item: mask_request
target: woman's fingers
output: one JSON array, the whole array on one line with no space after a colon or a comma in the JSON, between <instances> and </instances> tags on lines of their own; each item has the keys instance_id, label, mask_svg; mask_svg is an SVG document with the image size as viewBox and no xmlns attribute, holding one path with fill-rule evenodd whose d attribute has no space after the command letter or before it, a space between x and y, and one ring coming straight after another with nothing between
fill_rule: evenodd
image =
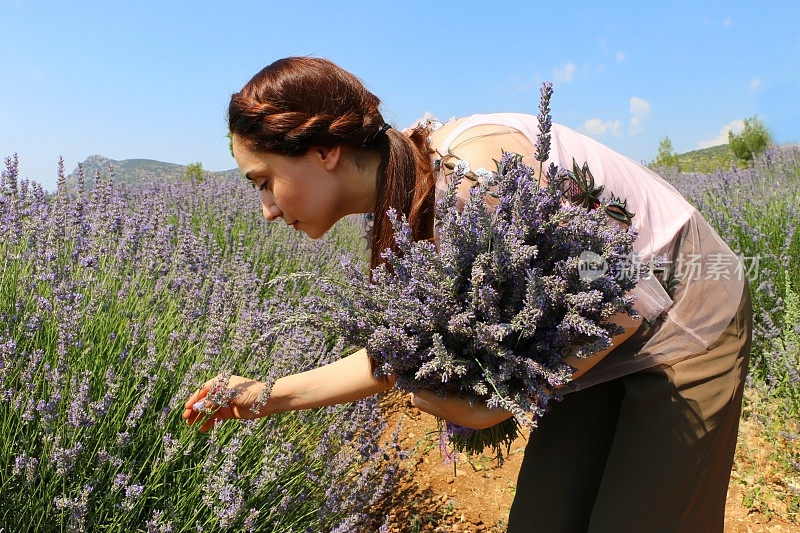
<instances>
[{"instance_id":1,"label":"woman's fingers","mask_svg":"<svg viewBox=\"0 0 800 533\"><path fill-rule=\"evenodd\" d=\"M202 433L204 433L210 430L216 422L216 421L220 419L216 413L215 415L211 416L201 427L199 431Z\"/></svg>"},{"instance_id":2,"label":"woman's fingers","mask_svg":"<svg viewBox=\"0 0 800 533\"><path fill-rule=\"evenodd\" d=\"M232 418L232 412L230 407L224 407L216 411L204 422L199 431L202 433L209 431L216 423L221 422L227 419Z\"/></svg>"},{"instance_id":3,"label":"woman's fingers","mask_svg":"<svg viewBox=\"0 0 800 533\"><path fill-rule=\"evenodd\" d=\"M219 375L205 383L203 387L190 395L184 405L183 417L190 425L200 420L204 423L199 431L204 432L210 430L215 421L231 418L251 419L257 416L250 409L262 391L264 384L260 382L238 376L230 376L225 387L225 394L226 398L222 406L208 403L208 396L212 388L219 386ZM210 409L211 415L207 416Z\"/></svg>"},{"instance_id":4,"label":"woman's fingers","mask_svg":"<svg viewBox=\"0 0 800 533\"><path fill-rule=\"evenodd\" d=\"M186 420L187 424L192 425L205 417L204 422L199 431L204 433L210 429L215 420L221 420L222 418L218 411L210 415L192 410L187 409L184 413L184 417Z\"/></svg>"},{"instance_id":5,"label":"woman's fingers","mask_svg":"<svg viewBox=\"0 0 800 533\"><path fill-rule=\"evenodd\" d=\"M188 399L185 403L185 409L192 409L197 402L202 399L206 397L210 389L209 385L204 385L204 387L194 392Z\"/></svg>"},{"instance_id":6,"label":"woman's fingers","mask_svg":"<svg viewBox=\"0 0 800 533\"><path fill-rule=\"evenodd\" d=\"M414 406L423 411L435 416L442 418L445 413L434 404L436 395L423 390L421 390L416 393L411 393L411 399Z\"/></svg>"},{"instance_id":7,"label":"woman's fingers","mask_svg":"<svg viewBox=\"0 0 800 533\"><path fill-rule=\"evenodd\" d=\"M199 396L200 390L199 388L198 390L191 394L185 403L185 408L187 409L191 409L193 404L198 400L195 399Z\"/></svg>"},{"instance_id":8,"label":"woman's fingers","mask_svg":"<svg viewBox=\"0 0 800 533\"><path fill-rule=\"evenodd\" d=\"M189 425L194 423L201 413L196 408L204 399L207 395L210 389L209 385L207 384L200 389L199 389L192 394L184 404L185 409L182 415Z\"/></svg>"}]
</instances>

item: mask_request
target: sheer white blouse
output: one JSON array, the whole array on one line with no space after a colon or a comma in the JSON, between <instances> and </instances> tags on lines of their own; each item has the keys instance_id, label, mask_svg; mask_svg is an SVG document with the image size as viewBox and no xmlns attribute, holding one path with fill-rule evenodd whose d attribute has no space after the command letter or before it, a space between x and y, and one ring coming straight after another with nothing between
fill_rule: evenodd
<instances>
[{"instance_id":1,"label":"sheer white blouse","mask_svg":"<svg viewBox=\"0 0 800 533\"><path fill-rule=\"evenodd\" d=\"M590 138L564 126L552 124L550 158L544 165L545 169L552 163L567 169L572 169L573 157L580 166L587 163L595 179L595 186L604 185L603 199L612 194L627 202L627 210L635 214L631 223L639 233L633 250L642 262L650 264L659 257L663 271L641 278L632 293L636 298L634 308L650 325L638 343L624 343L610 352L602 361L575 380L575 385L584 388L660 364L669 364L704 352L721 334L730 323L739 305L744 285L744 269L739 257L728 247L695 208L691 205L668 183L649 169ZM459 156L459 148L468 143L488 143L497 149L497 160L504 141L526 148L521 154L528 164L532 163L539 123L535 116L515 113L479 114L449 122L443 132L449 131L444 140L439 136L432 146L441 156L450 152L460 159L470 161ZM438 165L436 195L438 200L447 188L449 179L442 165ZM469 183L458 190L459 203L467 201ZM665 285L670 276L677 281L668 294ZM433 116L426 114L421 120L432 120Z\"/></svg>"}]
</instances>

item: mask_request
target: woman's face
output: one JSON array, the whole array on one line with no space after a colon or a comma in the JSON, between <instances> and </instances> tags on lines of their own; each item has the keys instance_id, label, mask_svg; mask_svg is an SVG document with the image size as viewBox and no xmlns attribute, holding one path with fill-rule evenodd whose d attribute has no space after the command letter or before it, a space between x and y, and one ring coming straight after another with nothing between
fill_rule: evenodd
<instances>
[{"instance_id":1,"label":"woman's face","mask_svg":"<svg viewBox=\"0 0 800 533\"><path fill-rule=\"evenodd\" d=\"M312 239L320 238L341 218L349 213L346 204L346 193L341 178L333 171L337 168L340 148L312 148L304 155L291 157L265 152L253 152L234 134L233 139L234 156L240 169L259 191L263 216L270 221L282 218L286 224L304 232Z\"/></svg>"}]
</instances>

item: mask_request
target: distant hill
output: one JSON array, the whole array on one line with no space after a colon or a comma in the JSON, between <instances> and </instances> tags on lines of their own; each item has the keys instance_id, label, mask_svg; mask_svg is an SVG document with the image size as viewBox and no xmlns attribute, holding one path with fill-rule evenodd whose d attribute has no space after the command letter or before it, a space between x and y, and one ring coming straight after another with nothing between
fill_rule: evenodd
<instances>
[{"instance_id":1,"label":"distant hill","mask_svg":"<svg viewBox=\"0 0 800 533\"><path fill-rule=\"evenodd\" d=\"M146 178L152 178L163 180L182 179L188 166L146 159L129 159L117 161L98 155L92 155L82 162L86 185L87 189L91 188L96 174L107 175L112 167L115 183L136 183ZM216 172L210 171L204 171L204 175L210 178L226 178L235 179L240 177L240 171L236 169ZM77 166L67 178L67 185L74 188Z\"/></svg>"},{"instance_id":2,"label":"distant hill","mask_svg":"<svg viewBox=\"0 0 800 533\"><path fill-rule=\"evenodd\" d=\"M719 169L729 170L732 166L740 166L741 164L737 159L731 150L728 144L724 144L707 148L690 151L682 154L678 154L680 170L684 172L695 172L708 173L713 172Z\"/></svg>"}]
</instances>

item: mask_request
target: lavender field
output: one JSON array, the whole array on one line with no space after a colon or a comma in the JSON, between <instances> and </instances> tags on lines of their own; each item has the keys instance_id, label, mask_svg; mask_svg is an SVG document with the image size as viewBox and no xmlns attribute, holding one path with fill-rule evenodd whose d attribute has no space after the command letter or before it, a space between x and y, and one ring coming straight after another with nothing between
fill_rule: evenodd
<instances>
[{"instance_id":1,"label":"lavender field","mask_svg":"<svg viewBox=\"0 0 800 533\"><path fill-rule=\"evenodd\" d=\"M365 256L357 224L345 219L324 240L312 241L279 224L267 224L261 217L256 193L243 180L210 182L177 181L116 186L108 176L98 177L91 191L84 191L80 174L76 185L68 187L60 167L58 191L49 196L37 184L18 180L16 158L8 158L0 186L0 527L10 531L94 531L99 529L149 531L376 531L382 522L367 512L396 487L403 455L393 442L380 442L384 427L375 398L341 406L278 415L254 422L229 422L204 435L182 421L183 402L197 386L223 370L268 382L334 360L354 349L319 331L294 324L291 329L275 327L282 309L298 301L308 287L299 281L289 290L268 285L279 274L303 271L330 277L340 276L339 255ZM764 401L747 409L763 419L766 438L800 442L800 232L800 151L783 147L769 150L750 169L701 174L662 172L712 224L733 249L747 257L756 320L748 388ZM795 521L800 507L800 450L795 446L775 460L784 475L787 518ZM769 487L756 490L763 498Z\"/></svg>"},{"instance_id":2,"label":"lavender field","mask_svg":"<svg viewBox=\"0 0 800 533\"><path fill-rule=\"evenodd\" d=\"M800 523L800 234L796 231L800 222L800 148L796 146L776 146L757 157L752 168L713 172L708 174L680 173L660 168L660 173L696 206L732 249L742 257L750 284L754 315L753 343L742 418L754 423L743 426L757 433L755 448L744 439L742 427L732 483L741 483L744 494L742 504L749 509L763 512L768 518L773 512L794 523ZM760 459L749 461L747 455L756 451L770 458L767 466Z\"/></svg>"},{"instance_id":3,"label":"lavender field","mask_svg":"<svg viewBox=\"0 0 800 533\"><path fill-rule=\"evenodd\" d=\"M180 417L186 397L205 381L223 370L268 381L342 357L347 347L301 325L277 335L270 318L304 290L296 284L296 295L269 291L267 283L277 272L333 271L341 251L363 252L355 224L340 224L329 238L319 243L301 238L289 228L265 223L256 207L256 196L246 181L146 183L133 187L112 185L112 177L98 177L92 190L84 194L81 175L75 187L68 187L60 167L58 192L49 197L37 184L17 180L17 160L8 158L3 172L0 208L0 531L86 531L107 530L168 531L353 531L354 524L369 524L365 511L394 487L400 456L391 443L379 443L383 427L374 398L343 406L279 415L258 422L228 423L202 435Z\"/></svg>"},{"instance_id":4,"label":"lavender field","mask_svg":"<svg viewBox=\"0 0 800 533\"><path fill-rule=\"evenodd\" d=\"M782 402L782 408L786 415L797 420L800 416L800 236L796 229L800 221L800 149L793 147L774 147L756 159L753 168L702 174L661 172L663 176L675 186L701 212L733 250L742 257L751 287L754 311L754 337L749 385L763 385L770 396Z\"/></svg>"}]
</instances>

